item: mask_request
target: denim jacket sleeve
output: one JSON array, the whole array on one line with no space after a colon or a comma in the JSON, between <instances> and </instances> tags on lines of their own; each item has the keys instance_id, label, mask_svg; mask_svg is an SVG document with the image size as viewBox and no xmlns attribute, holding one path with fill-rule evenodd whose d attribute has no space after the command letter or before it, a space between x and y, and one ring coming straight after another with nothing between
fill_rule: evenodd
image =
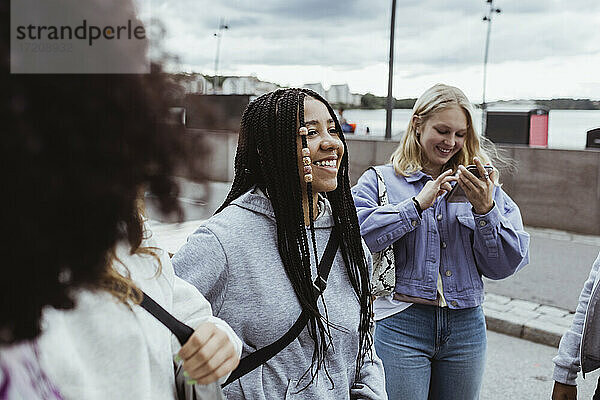
<instances>
[{"instance_id":1,"label":"denim jacket sleeve","mask_svg":"<svg viewBox=\"0 0 600 400\"><path fill-rule=\"evenodd\" d=\"M474 224L473 249L477 267L481 274L487 278L496 280L506 278L514 273L529 263L529 245L530 237L528 233L524 231L521 215L518 207L502 189L497 187L495 191L493 208L487 214L481 215L473 213Z\"/></svg>"},{"instance_id":2,"label":"denim jacket sleeve","mask_svg":"<svg viewBox=\"0 0 600 400\"><path fill-rule=\"evenodd\" d=\"M351 189L357 211L361 234L371 252L381 251L420 225L421 220L414 203L410 197L396 204L379 205L378 196L378 183L375 171L369 168L361 177L356 185Z\"/></svg>"},{"instance_id":3,"label":"denim jacket sleeve","mask_svg":"<svg viewBox=\"0 0 600 400\"><path fill-rule=\"evenodd\" d=\"M557 356L553 360L555 365L554 369L553 378L557 382L570 385L575 385L577 374L580 370L580 347L584 324L592 290L600 268L600 253L593 265L588 278L584 285L579 298L579 302L570 328L562 337L560 342Z\"/></svg>"}]
</instances>

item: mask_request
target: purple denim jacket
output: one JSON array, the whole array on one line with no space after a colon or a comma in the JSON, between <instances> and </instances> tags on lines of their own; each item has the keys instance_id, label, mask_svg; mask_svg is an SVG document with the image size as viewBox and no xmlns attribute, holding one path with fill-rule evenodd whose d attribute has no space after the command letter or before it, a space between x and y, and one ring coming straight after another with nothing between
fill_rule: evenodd
<instances>
[{"instance_id":1,"label":"purple denim jacket","mask_svg":"<svg viewBox=\"0 0 600 400\"><path fill-rule=\"evenodd\" d=\"M501 188L495 187L494 206L491 211L484 215L474 214L470 203L448 203L444 195L439 197L431 207L425 210L420 218L412 199L431 177L419 171L407 177L396 175L392 165L380 167L385 181L390 205L379 206L376 172L370 169L363 174L352 191L360 225L361 234L372 253L380 251L393 243L396 265L396 280L395 291L403 294L434 300L437 295L437 275L441 274L445 298L450 308L459 309L479 306L483 301L484 294L481 276L496 280L510 276L529 262L529 234L524 231L519 208Z\"/></svg>"}]
</instances>

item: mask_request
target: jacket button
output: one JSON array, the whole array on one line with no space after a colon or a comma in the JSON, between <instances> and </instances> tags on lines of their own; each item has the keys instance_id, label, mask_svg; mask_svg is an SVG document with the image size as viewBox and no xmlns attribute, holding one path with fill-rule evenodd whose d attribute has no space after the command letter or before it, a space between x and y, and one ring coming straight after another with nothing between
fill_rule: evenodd
<instances>
[{"instance_id":1,"label":"jacket button","mask_svg":"<svg viewBox=\"0 0 600 400\"><path fill-rule=\"evenodd\" d=\"M438 214L436 218L437 218L438 221L441 221L443 217L442 214Z\"/></svg>"},{"instance_id":2,"label":"jacket button","mask_svg":"<svg viewBox=\"0 0 600 400\"><path fill-rule=\"evenodd\" d=\"M487 225L487 222L484 220L480 220L479 223L479 225L483 227L483 226Z\"/></svg>"},{"instance_id":3,"label":"jacket button","mask_svg":"<svg viewBox=\"0 0 600 400\"><path fill-rule=\"evenodd\" d=\"M445 273L446 276L448 277L452 276L452 272L450 270L446 270Z\"/></svg>"},{"instance_id":4,"label":"jacket button","mask_svg":"<svg viewBox=\"0 0 600 400\"><path fill-rule=\"evenodd\" d=\"M416 220L412 220L411 223L412 226L415 227L417 226L418 222Z\"/></svg>"},{"instance_id":5,"label":"jacket button","mask_svg":"<svg viewBox=\"0 0 600 400\"><path fill-rule=\"evenodd\" d=\"M452 301L451 304L453 307L457 307L458 305L457 301Z\"/></svg>"},{"instance_id":6,"label":"jacket button","mask_svg":"<svg viewBox=\"0 0 600 400\"><path fill-rule=\"evenodd\" d=\"M441 246L444 250L447 246L446 242L442 241L441 244Z\"/></svg>"}]
</instances>

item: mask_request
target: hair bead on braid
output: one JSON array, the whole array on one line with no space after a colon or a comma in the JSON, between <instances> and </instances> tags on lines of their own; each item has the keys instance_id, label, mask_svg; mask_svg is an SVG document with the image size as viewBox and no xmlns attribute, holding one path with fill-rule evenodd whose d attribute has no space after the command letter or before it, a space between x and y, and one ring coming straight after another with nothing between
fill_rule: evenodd
<instances>
[{"instance_id":1,"label":"hair bead on braid","mask_svg":"<svg viewBox=\"0 0 600 400\"><path fill-rule=\"evenodd\" d=\"M304 116L304 103L305 95L301 92L298 97L298 118L300 127L299 131L303 132L300 135L302 147L303 165L311 167L311 174L304 174L304 180L306 184L307 192L308 206L309 220L311 235L311 239L313 247L313 253L315 260L315 267L319 264L315 230L314 227L314 211L312 183L313 179L312 170L312 160L310 157L310 150L307 143L308 130L305 125Z\"/></svg>"},{"instance_id":2,"label":"hair bead on braid","mask_svg":"<svg viewBox=\"0 0 600 400\"><path fill-rule=\"evenodd\" d=\"M313 382L322 366L332 384L324 359L331 344L330 325L325 307L323 314L319 309L313 288L311 272L311 252L304 219L301 175L306 185L309 205L308 209L314 261L318 266L318 256L314 225L312 174L312 161L307 142L308 130L304 125L304 98L309 96L323 103L334 121L337 132L346 149L346 144L340 124L331 107L319 94L307 89L279 89L259 97L249 104L242 117L235 163L235 174L232 188L217 213L255 185L268 194L275 216L277 231L277 244L284 268L302 308L309 313L307 328L308 334L315 343L310 371ZM337 177L337 189L325 194L331 205L333 217L340 240L340 249L349 279L360 304L359 345L355 373L357 380L365 357L372 345L372 337L369 330L371 313L369 276L348 176L348 152L344 150ZM298 135L301 139L302 172L299 169L297 143Z\"/></svg>"},{"instance_id":3,"label":"hair bead on braid","mask_svg":"<svg viewBox=\"0 0 600 400\"><path fill-rule=\"evenodd\" d=\"M302 147L303 163L304 167L303 171L304 175L304 182L309 183L313 182L312 169L312 160L310 156L310 150L307 145L306 135L300 137L302 141Z\"/></svg>"}]
</instances>

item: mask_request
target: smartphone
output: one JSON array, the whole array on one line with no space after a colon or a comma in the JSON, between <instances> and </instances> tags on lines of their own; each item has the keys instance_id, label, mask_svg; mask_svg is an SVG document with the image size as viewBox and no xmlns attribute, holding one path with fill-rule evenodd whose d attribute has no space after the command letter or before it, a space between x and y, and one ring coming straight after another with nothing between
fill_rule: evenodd
<instances>
[{"instance_id":1,"label":"smartphone","mask_svg":"<svg viewBox=\"0 0 600 400\"><path fill-rule=\"evenodd\" d=\"M463 190L457 182L453 188L448 194L446 198L446 202L452 203L469 202L467 197ZM480 175L478 169L476 165L469 165L465 167L465 168L479 179L484 179ZM490 174L493 170L493 167L488 165L484 165L485 170Z\"/></svg>"}]
</instances>

